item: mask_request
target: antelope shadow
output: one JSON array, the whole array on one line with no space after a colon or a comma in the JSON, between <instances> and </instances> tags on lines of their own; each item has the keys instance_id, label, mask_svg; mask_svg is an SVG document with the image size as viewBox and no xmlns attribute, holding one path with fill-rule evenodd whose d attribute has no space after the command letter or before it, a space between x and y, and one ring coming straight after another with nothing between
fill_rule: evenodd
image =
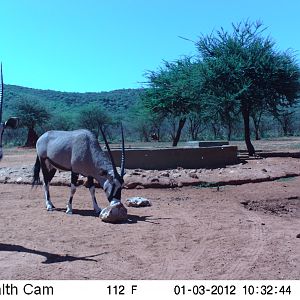
<instances>
[{"instance_id":1,"label":"antelope shadow","mask_svg":"<svg viewBox=\"0 0 300 300\"><path fill-rule=\"evenodd\" d=\"M128 214L128 219L122 222L123 223L131 224L141 222L146 222L159 225L160 223L156 221L158 220L167 220L172 218L153 218L153 216L139 216L131 214Z\"/></svg>"},{"instance_id":2,"label":"antelope shadow","mask_svg":"<svg viewBox=\"0 0 300 300\"><path fill-rule=\"evenodd\" d=\"M115 222L118 224L131 224L141 222L147 222L155 224L159 224L160 223L154 222L154 220L163 219L161 218L159 218L153 219L152 216L140 216L132 214L128 214L128 216L127 220L123 220L119 222ZM93 210L79 209L73 209L73 215L78 215L88 217L99 217ZM54 211L65 213L66 209L64 208L55 208ZM168 218L163 218L165 219L170 219Z\"/></svg>"},{"instance_id":3,"label":"antelope shadow","mask_svg":"<svg viewBox=\"0 0 300 300\"><path fill-rule=\"evenodd\" d=\"M98 217L98 216L95 212L94 210L82 209L73 209L73 213L71 214L76 215L91 217ZM55 208L54 211L62 212L62 213L66 214L66 209L64 208Z\"/></svg>"},{"instance_id":4,"label":"antelope shadow","mask_svg":"<svg viewBox=\"0 0 300 300\"><path fill-rule=\"evenodd\" d=\"M28 253L43 256L47 259L41 263L45 264L49 264L63 262L71 262L81 260L79 261L84 261L97 262L97 260L91 258L103 255L108 254L108 252L105 252L98 254L86 256L78 257L70 255L63 255L51 253L49 252L36 250L25 247L20 245L8 244L0 243L0 251L19 252Z\"/></svg>"}]
</instances>

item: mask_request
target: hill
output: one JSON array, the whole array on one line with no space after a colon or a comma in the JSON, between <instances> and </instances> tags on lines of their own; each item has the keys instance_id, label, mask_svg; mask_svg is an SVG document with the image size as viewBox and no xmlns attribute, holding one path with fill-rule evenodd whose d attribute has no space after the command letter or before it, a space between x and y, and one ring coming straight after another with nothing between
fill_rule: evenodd
<instances>
[{"instance_id":1,"label":"hill","mask_svg":"<svg viewBox=\"0 0 300 300\"><path fill-rule=\"evenodd\" d=\"M125 112L139 100L142 89L123 89L106 92L89 92L85 93L65 92L36 89L12 85L5 85L4 90L5 95L4 102L6 109L11 110L16 102L28 100L37 101L54 110L64 111L67 109L75 110L87 104L93 104L97 103L113 114L121 114Z\"/></svg>"}]
</instances>

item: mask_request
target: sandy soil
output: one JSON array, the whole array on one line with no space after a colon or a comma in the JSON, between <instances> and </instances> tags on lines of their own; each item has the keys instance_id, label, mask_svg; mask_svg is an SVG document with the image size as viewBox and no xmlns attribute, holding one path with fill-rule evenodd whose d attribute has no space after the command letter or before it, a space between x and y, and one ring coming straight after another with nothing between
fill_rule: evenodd
<instances>
[{"instance_id":1,"label":"sandy soil","mask_svg":"<svg viewBox=\"0 0 300 300\"><path fill-rule=\"evenodd\" d=\"M128 206L129 220L118 224L103 223L92 211L92 204L88 190L83 186L79 186L74 198L74 214L70 216L65 214L65 208L70 189L63 185L51 186L51 197L57 209L52 212L47 212L44 206L42 186L32 190L29 183L28 173L34 162L34 152L15 149L8 152L0 164L0 234L0 279L300 279L300 159L290 158L272 158L248 161L248 163L212 170L173 170L148 173L142 170L129 170L127 177L128 188L135 181L135 189L123 189L123 199L134 196L146 197L152 202L152 207L134 208ZM164 183L166 178L177 180L171 189L167 184L163 184L164 188L146 188L148 183ZM102 190L97 189L98 201L102 208L108 205ZM67 178L58 176L58 183L67 182Z\"/></svg>"}]
</instances>

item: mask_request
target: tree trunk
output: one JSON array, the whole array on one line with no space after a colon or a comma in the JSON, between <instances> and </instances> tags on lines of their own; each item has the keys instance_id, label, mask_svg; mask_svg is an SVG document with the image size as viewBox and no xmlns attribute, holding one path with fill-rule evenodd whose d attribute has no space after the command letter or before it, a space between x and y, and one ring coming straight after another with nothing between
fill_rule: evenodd
<instances>
[{"instance_id":1,"label":"tree trunk","mask_svg":"<svg viewBox=\"0 0 300 300\"><path fill-rule=\"evenodd\" d=\"M160 128L157 128L157 134L158 140L156 141L160 141Z\"/></svg>"},{"instance_id":2,"label":"tree trunk","mask_svg":"<svg viewBox=\"0 0 300 300\"><path fill-rule=\"evenodd\" d=\"M282 126L284 136L288 136L289 134L289 128L288 119L284 117L281 124Z\"/></svg>"},{"instance_id":3,"label":"tree trunk","mask_svg":"<svg viewBox=\"0 0 300 300\"><path fill-rule=\"evenodd\" d=\"M199 127L200 127L199 122L197 124L197 119L192 117L189 117L189 132L192 140L195 141L198 139L198 135Z\"/></svg>"},{"instance_id":4,"label":"tree trunk","mask_svg":"<svg viewBox=\"0 0 300 300\"><path fill-rule=\"evenodd\" d=\"M177 146L178 143L180 138L181 132L185 124L186 120L186 118L180 118L178 127L175 137L174 137L172 146L175 146L173 147Z\"/></svg>"},{"instance_id":5,"label":"tree trunk","mask_svg":"<svg viewBox=\"0 0 300 300\"><path fill-rule=\"evenodd\" d=\"M260 113L256 114L252 114L251 116L253 121L255 133L255 138L256 140L260 140L260 125L262 114L262 110Z\"/></svg>"},{"instance_id":6,"label":"tree trunk","mask_svg":"<svg viewBox=\"0 0 300 300\"><path fill-rule=\"evenodd\" d=\"M149 142L150 141L149 137L149 133L146 128L145 130L144 128L142 135L143 133L143 141L145 142Z\"/></svg>"},{"instance_id":7,"label":"tree trunk","mask_svg":"<svg viewBox=\"0 0 300 300\"><path fill-rule=\"evenodd\" d=\"M245 141L247 148L249 156L254 156L255 154L255 150L251 142L250 127L250 116L249 111L245 109L245 110L242 111L243 118L244 124L244 135Z\"/></svg>"},{"instance_id":8,"label":"tree trunk","mask_svg":"<svg viewBox=\"0 0 300 300\"><path fill-rule=\"evenodd\" d=\"M214 140L217 140L219 135L219 129L217 128L217 124L213 121L212 120L211 124L213 132L214 138Z\"/></svg>"},{"instance_id":9,"label":"tree trunk","mask_svg":"<svg viewBox=\"0 0 300 300\"><path fill-rule=\"evenodd\" d=\"M28 128L27 140L25 144L26 147L35 147L36 145L37 139L38 141L38 136L33 127L29 127L31 128Z\"/></svg>"},{"instance_id":10,"label":"tree trunk","mask_svg":"<svg viewBox=\"0 0 300 300\"><path fill-rule=\"evenodd\" d=\"M255 127L255 138L256 140L260 140L259 129L256 125Z\"/></svg>"},{"instance_id":11,"label":"tree trunk","mask_svg":"<svg viewBox=\"0 0 300 300\"><path fill-rule=\"evenodd\" d=\"M227 137L228 141L231 141L232 131L232 124L230 123L228 123Z\"/></svg>"},{"instance_id":12,"label":"tree trunk","mask_svg":"<svg viewBox=\"0 0 300 300\"><path fill-rule=\"evenodd\" d=\"M255 138L256 140L260 140L259 130L260 124L259 126L259 121L252 117L254 126L255 134Z\"/></svg>"}]
</instances>

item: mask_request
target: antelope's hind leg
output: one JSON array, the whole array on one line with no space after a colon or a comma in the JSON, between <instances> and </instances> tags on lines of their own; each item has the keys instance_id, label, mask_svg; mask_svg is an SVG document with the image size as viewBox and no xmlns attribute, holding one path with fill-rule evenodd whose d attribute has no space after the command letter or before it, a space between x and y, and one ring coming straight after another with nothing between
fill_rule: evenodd
<instances>
[{"instance_id":1,"label":"antelope's hind leg","mask_svg":"<svg viewBox=\"0 0 300 300\"><path fill-rule=\"evenodd\" d=\"M44 180L44 184L45 197L45 201L46 207L48 211L52 211L55 208L52 202L50 197L49 186L50 182L54 176L56 172L56 168L54 168L51 164L47 164L46 161L47 160L41 160L41 167Z\"/></svg>"},{"instance_id":2,"label":"antelope's hind leg","mask_svg":"<svg viewBox=\"0 0 300 300\"><path fill-rule=\"evenodd\" d=\"M73 213L72 209L72 205L73 197L76 191L76 186L79 175L75 173L72 172L71 175L71 182L70 195L68 203L67 202L67 207L66 212L67 214L71 214Z\"/></svg>"}]
</instances>

